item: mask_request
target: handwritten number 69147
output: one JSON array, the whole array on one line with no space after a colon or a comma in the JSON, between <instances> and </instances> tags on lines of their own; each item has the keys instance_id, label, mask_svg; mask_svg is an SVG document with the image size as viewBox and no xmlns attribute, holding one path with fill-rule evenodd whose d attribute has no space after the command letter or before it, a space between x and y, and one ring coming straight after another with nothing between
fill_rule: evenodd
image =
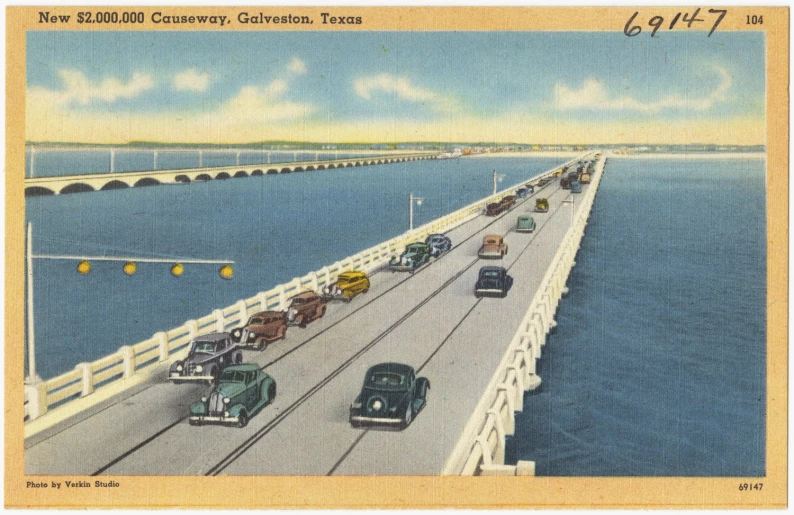
<instances>
[{"instance_id":1,"label":"handwritten number 69147","mask_svg":"<svg viewBox=\"0 0 794 515\"><path fill-rule=\"evenodd\" d=\"M679 21L687 24L687 28L692 28L693 22L704 22L706 19L696 18L700 12L700 8L698 8L691 14L678 12L669 25L669 30L672 30ZM629 19L624 28L624 34L629 37L637 36L642 32L642 28L639 24L631 25L640 12L636 11ZM709 9L707 13L712 14L719 13L708 35L709 38L726 15L728 11L719 9ZM653 28L651 34L653 38L664 23L664 17L657 15L649 19L648 25Z\"/></svg>"}]
</instances>

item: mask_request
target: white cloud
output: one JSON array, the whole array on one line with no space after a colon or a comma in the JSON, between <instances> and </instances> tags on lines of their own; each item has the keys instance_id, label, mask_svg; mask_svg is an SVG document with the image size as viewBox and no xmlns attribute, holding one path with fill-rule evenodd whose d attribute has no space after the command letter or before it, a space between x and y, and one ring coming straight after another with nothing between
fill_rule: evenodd
<instances>
[{"instance_id":1,"label":"white cloud","mask_svg":"<svg viewBox=\"0 0 794 515\"><path fill-rule=\"evenodd\" d=\"M709 109L719 102L724 102L728 99L726 94L733 84L732 76L724 69L713 65L712 69L720 76L720 84L708 95L700 97L669 95L655 102L645 102L629 96L622 96L618 97L610 96L604 85L596 79L586 79L580 89L573 89L561 82L557 83L554 88L555 107L559 110L573 110L577 109L594 110L624 110L654 113L664 110L694 110L701 111Z\"/></svg>"},{"instance_id":2,"label":"white cloud","mask_svg":"<svg viewBox=\"0 0 794 515\"><path fill-rule=\"evenodd\" d=\"M45 101L60 105L64 105L74 102L85 105L94 100L98 100L106 102L113 102L121 98L126 99L133 98L154 87L154 81L150 74L135 73L129 81L125 83L114 77L108 77L97 83L90 80L80 71L72 69L60 69L58 74L64 86L62 90L56 91L41 87L29 88L29 92Z\"/></svg>"},{"instance_id":3,"label":"white cloud","mask_svg":"<svg viewBox=\"0 0 794 515\"><path fill-rule=\"evenodd\" d=\"M173 88L179 91L188 91L201 92L206 91L210 81L211 76L208 72L200 73L194 68L190 68L174 75L173 80Z\"/></svg>"},{"instance_id":4,"label":"white cloud","mask_svg":"<svg viewBox=\"0 0 794 515\"><path fill-rule=\"evenodd\" d=\"M305 64L302 60L297 57L293 57L289 65L288 64L287 70L297 75L302 75L308 72Z\"/></svg>"},{"instance_id":5,"label":"white cloud","mask_svg":"<svg viewBox=\"0 0 794 515\"><path fill-rule=\"evenodd\" d=\"M387 73L379 75L359 78L353 81L354 90L360 97L371 101L373 92L379 92L394 95L400 99L415 102L426 103L435 110L445 112L456 111L457 103L454 98L444 96L430 90L416 86L406 77L397 77Z\"/></svg>"},{"instance_id":6,"label":"white cloud","mask_svg":"<svg viewBox=\"0 0 794 515\"><path fill-rule=\"evenodd\" d=\"M220 109L216 116L225 119L245 120L266 122L294 120L308 116L316 110L313 105L305 103L298 103L280 98L286 93L288 85L286 81L277 78L264 88L256 86L246 86L241 89L237 96L225 103Z\"/></svg>"}]
</instances>

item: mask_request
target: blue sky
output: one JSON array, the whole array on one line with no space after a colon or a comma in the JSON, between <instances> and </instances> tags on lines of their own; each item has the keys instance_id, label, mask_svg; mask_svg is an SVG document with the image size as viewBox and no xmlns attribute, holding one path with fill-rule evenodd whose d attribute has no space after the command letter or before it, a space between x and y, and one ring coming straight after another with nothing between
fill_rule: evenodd
<instances>
[{"instance_id":1,"label":"blue sky","mask_svg":"<svg viewBox=\"0 0 794 515\"><path fill-rule=\"evenodd\" d=\"M27 134L29 140L116 142L138 139L208 142L240 142L272 139L317 140L449 140L523 141L527 138L553 138L539 142L603 142L637 138L653 142L680 142L695 137L751 144L763 143L765 76L763 32L716 32L708 39L705 32L665 32L652 39L605 32L161 32L58 32L32 31L28 33L27 62L28 105Z\"/></svg>"}]
</instances>

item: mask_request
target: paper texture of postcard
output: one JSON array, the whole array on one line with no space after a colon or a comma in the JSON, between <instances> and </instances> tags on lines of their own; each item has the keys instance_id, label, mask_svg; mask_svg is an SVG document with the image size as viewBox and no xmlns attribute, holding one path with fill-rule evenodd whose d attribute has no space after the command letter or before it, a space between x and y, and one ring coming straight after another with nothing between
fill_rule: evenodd
<instances>
[{"instance_id":1,"label":"paper texture of postcard","mask_svg":"<svg viewBox=\"0 0 794 515\"><path fill-rule=\"evenodd\" d=\"M409 7L29 7L7 7L5 506L17 508L523 508L570 507L784 508L787 504L788 8L712 7L489 8Z\"/></svg>"}]
</instances>

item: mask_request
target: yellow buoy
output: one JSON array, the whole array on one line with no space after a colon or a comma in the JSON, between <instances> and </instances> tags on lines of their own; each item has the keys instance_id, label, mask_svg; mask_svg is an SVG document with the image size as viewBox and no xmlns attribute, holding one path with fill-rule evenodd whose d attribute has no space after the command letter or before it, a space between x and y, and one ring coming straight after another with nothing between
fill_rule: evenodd
<instances>
[{"instance_id":1,"label":"yellow buoy","mask_svg":"<svg viewBox=\"0 0 794 515\"><path fill-rule=\"evenodd\" d=\"M84 275L89 273L91 268L91 265L89 261L83 260L78 264L77 269L79 273Z\"/></svg>"},{"instance_id":2,"label":"yellow buoy","mask_svg":"<svg viewBox=\"0 0 794 515\"><path fill-rule=\"evenodd\" d=\"M129 261L124 264L123 269L124 273L129 276L130 276L136 273L137 269L137 265L134 261Z\"/></svg>"},{"instance_id":3,"label":"yellow buoy","mask_svg":"<svg viewBox=\"0 0 794 515\"><path fill-rule=\"evenodd\" d=\"M234 272L232 266L228 265L224 265L219 269L219 273L221 277L225 279L229 279L232 278Z\"/></svg>"},{"instance_id":4,"label":"yellow buoy","mask_svg":"<svg viewBox=\"0 0 794 515\"><path fill-rule=\"evenodd\" d=\"M175 263L171 268L171 272L173 276L178 277L182 275L184 271L184 268L182 264L178 263Z\"/></svg>"}]
</instances>

